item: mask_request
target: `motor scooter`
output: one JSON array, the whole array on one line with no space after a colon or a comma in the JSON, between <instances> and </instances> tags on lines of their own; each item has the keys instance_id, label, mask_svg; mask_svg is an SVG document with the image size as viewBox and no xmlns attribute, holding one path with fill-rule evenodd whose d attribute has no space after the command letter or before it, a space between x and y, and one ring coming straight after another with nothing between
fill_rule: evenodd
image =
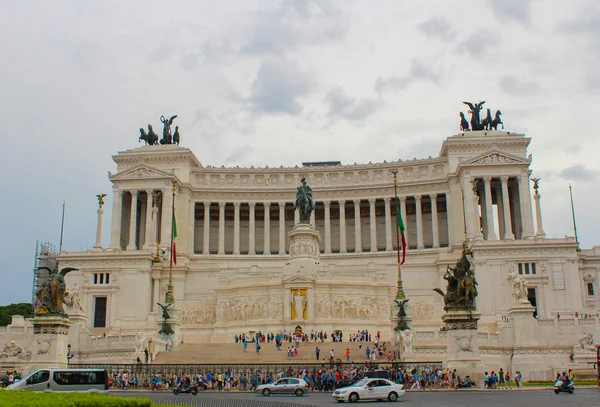
<instances>
[{"instance_id":1,"label":"motor scooter","mask_svg":"<svg viewBox=\"0 0 600 407\"><path fill-rule=\"evenodd\" d=\"M181 393L186 393L194 395L198 395L198 386L195 384L191 384L186 388L184 389L181 383L180 384L176 386L173 390L173 395L177 395Z\"/></svg>"},{"instance_id":2,"label":"motor scooter","mask_svg":"<svg viewBox=\"0 0 600 407\"><path fill-rule=\"evenodd\" d=\"M570 393L568 394L573 394L575 389L574 390L574 385L573 381L569 381L569 383L565 385L565 384L562 380L558 379L555 383L554 388L554 392L555 394L559 394L561 392Z\"/></svg>"}]
</instances>

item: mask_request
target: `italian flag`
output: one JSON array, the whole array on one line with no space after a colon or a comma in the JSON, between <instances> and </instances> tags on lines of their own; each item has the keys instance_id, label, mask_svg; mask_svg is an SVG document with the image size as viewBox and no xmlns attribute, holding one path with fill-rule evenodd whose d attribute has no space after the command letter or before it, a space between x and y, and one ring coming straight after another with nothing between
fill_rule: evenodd
<instances>
[{"instance_id":1,"label":"italian flag","mask_svg":"<svg viewBox=\"0 0 600 407\"><path fill-rule=\"evenodd\" d=\"M173 238L172 253L173 263L177 265L177 255L176 246L177 230L176 219L174 213L173 216L173 230L172 228L173 234Z\"/></svg>"},{"instance_id":2,"label":"italian flag","mask_svg":"<svg viewBox=\"0 0 600 407\"><path fill-rule=\"evenodd\" d=\"M406 251L407 245L405 235L405 227L403 222L401 210L398 197L397 199L396 197L397 214L398 226L401 239L402 251L402 257L401 264L405 264Z\"/></svg>"}]
</instances>

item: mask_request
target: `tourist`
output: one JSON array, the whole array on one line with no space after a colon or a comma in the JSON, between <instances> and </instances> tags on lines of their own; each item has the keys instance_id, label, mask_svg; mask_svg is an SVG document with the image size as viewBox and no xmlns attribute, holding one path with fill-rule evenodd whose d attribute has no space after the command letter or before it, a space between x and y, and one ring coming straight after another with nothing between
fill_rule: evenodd
<instances>
[{"instance_id":1,"label":"tourist","mask_svg":"<svg viewBox=\"0 0 600 407\"><path fill-rule=\"evenodd\" d=\"M295 357L299 355L299 353L298 348L294 348L293 352L293 356Z\"/></svg>"},{"instance_id":2,"label":"tourist","mask_svg":"<svg viewBox=\"0 0 600 407\"><path fill-rule=\"evenodd\" d=\"M315 351L316 358L317 362L319 360L320 350L318 346L316 346Z\"/></svg>"},{"instance_id":3,"label":"tourist","mask_svg":"<svg viewBox=\"0 0 600 407\"><path fill-rule=\"evenodd\" d=\"M370 347L368 345L366 349L365 348L366 359L368 360L370 359L371 351Z\"/></svg>"},{"instance_id":4,"label":"tourist","mask_svg":"<svg viewBox=\"0 0 600 407\"><path fill-rule=\"evenodd\" d=\"M247 348L248 344L246 340L244 338L243 345L243 352L245 353L247 352Z\"/></svg>"},{"instance_id":5,"label":"tourist","mask_svg":"<svg viewBox=\"0 0 600 407\"><path fill-rule=\"evenodd\" d=\"M345 354L346 358L346 362L349 362L350 360L350 352L349 348L347 348Z\"/></svg>"},{"instance_id":6,"label":"tourist","mask_svg":"<svg viewBox=\"0 0 600 407\"><path fill-rule=\"evenodd\" d=\"M259 354L261 347L257 339L257 342L255 344L256 353Z\"/></svg>"},{"instance_id":7,"label":"tourist","mask_svg":"<svg viewBox=\"0 0 600 407\"><path fill-rule=\"evenodd\" d=\"M487 371L486 371L484 375L484 389L489 389L490 387L490 377ZM518 388L518 383L517 386Z\"/></svg>"},{"instance_id":8,"label":"tourist","mask_svg":"<svg viewBox=\"0 0 600 407\"><path fill-rule=\"evenodd\" d=\"M410 389L415 389L416 386L416 390L423 390L420 384L420 381L419 376L416 370L417 369L413 369L412 375L413 383Z\"/></svg>"},{"instance_id":9,"label":"tourist","mask_svg":"<svg viewBox=\"0 0 600 407\"><path fill-rule=\"evenodd\" d=\"M499 383L499 387L503 387L505 383L504 374L504 372L502 368L501 367L498 373Z\"/></svg>"},{"instance_id":10,"label":"tourist","mask_svg":"<svg viewBox=\"0 0 600 407\"><path fill-rule=\"evenodd\" d=\"M333 359L334 357L334 349L331 349L330 354L330 358Z\"/></svg>"}]
</instances>

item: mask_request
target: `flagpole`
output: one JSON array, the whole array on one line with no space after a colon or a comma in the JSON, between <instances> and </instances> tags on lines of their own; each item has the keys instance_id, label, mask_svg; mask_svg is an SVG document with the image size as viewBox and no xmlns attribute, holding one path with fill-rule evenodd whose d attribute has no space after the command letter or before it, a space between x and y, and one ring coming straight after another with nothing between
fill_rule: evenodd
<instances>
[{"instance_id":1,"label":"flagpole","mask_svg":"<svg viewBox=\"0 0 600 407\"><path fill-rule=\"evenodd\" d=\"M579 245L577 230L576 225L576 221L574 208L574 204L572 192L572 187L570 183L569 184L569 188L571 205L572 213L572 218L574 230L575 239L577 244Z\"/></svg>"},{"instance_id":2,"label":"flagpole","mask_svg":"<svg viewBox=\"0 0 600 407\"><path fill-rule=\"evenodd\" d=\"M66 206L66 202L64 200L63 205L62 211L61 228L60 238L59 249L59 256L62 251L63 241L64 228L65 210Z\"/></svg>"},{"instance_id":3,"label":"flagpole","mask_svg":"<svg viewBox=\"0 0 600 407\"><path fill-rule=\"evenodd\" d=\"M398 202L397 185L397 177L398 169L391 170L394 177L393 179L394 183L394 190L396 209L396 227L397 255L397 263L398 273L397 290L396 299L406 299L405 294L403 288L403 284L401 276L401 263L400 250L399 227L399 220L398 222L399 213L398 212L400 209Z\"/></svg>"},{"instance_id":4,"label":"flagpole","mask_svg":"<svg viewBox=\"0 0 600 407\"><path fill-rule=\"evenodd\" d=\"M172 180L172 208L171 231L171 239L170 254L169 277L169 281L165 298L165 303L175 304L173 281L172 277L173 267L173 242L174 238L175 216L175 202L176 184L177 180Z\"/></svg>"}]
</instances>

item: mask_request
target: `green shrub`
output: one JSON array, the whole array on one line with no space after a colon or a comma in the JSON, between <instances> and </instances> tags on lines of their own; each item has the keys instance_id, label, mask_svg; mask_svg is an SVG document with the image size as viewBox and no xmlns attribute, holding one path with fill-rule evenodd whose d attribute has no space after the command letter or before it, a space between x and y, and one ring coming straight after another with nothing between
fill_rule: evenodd
<instances>
[{"instance_id":1,"label":"green shrub","mask_svg":"<svg viewBox=\"0 0 600 407\"><path fill-rule=\"evenodd\" d=\"M38 393L22 391L0 391L0 406L5 407L151 407L152 403L150 399L146 398L124 398L99 394L71 393Z\"/></svg>"}]
</instances>

